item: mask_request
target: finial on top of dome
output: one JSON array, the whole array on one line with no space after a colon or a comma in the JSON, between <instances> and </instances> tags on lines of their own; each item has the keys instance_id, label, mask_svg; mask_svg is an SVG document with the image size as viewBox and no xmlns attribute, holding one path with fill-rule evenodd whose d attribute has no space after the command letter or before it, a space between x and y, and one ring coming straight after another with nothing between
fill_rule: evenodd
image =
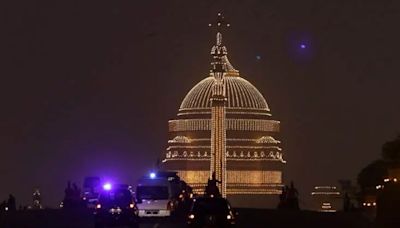
<instances>
[{"instance_id":1,"label":"finial on top of dome","mask_svg":"<svg viewBox=\"0 0 400 228\"><path fill-rule=\"evenodd\" d=\"M217 32L216 46L217 45L219 46L222 45L222 34L221 34L223 26L224 27L230 27L230 24L224 20L224 16L219 12L217 15L217 19L215 24L214 25L210 23L209 26L210 27L215 27Z\"/></svg>"},{"instance_id":2,"label":"finial on top of dome","mask_svg":"<svg viewBox=\"0 0 400 228\"><path fill-rule=\"evenodd\" d=\"M211 52L213 59L211 63L212 67L212 72L220 72L222 73L227 71L226 61L224 61L226 54L227 56L227 51L226 47L222 45L222 36L221 31L223 27L228 27L231 25L225 21L223 16L222 13L218 13L217 18L217 20L214 26L215 27L217 32L216 37L216 44L212 47ZM209 24L210 28L214 24Z\"/></svg>"}]
</instances>

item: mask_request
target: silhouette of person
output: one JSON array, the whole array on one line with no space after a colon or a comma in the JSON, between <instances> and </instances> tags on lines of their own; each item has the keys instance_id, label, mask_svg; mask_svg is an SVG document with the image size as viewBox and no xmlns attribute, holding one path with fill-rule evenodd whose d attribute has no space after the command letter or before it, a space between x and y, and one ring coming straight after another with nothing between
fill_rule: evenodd
<instances>
[{"instance_id":1,"label":"silhouette of person","mask_svg":"<svg viewBox=\"0 0 400 228\"><path fill-rule=\"evenodd\" d=\"M65 192L65 194L63 202L64 208L70 208L72 205L73 197L74 193L72 188L71 187L71 183L69 180L67 183L67 186L64 192Z\"/></svg>"},{"instance_id":2,"label":"silhouette of person","mask_svg":"<svg viewBox=\"0 0 400 228\"><path fill-rule=\"evenodd\" d=\"M212 178L208 180L208 182L206 188L206 195L216 197L221 197L219 189L217 185L219 183L221 183L221 181L217 180L216 177L215 172L212 173Z\"/></svg>"},{"instance_id":3,"label":"silhouette of person","mask_svg":"<svg viewBox=\"0 0 400 228\"><path fill-rule=\"evenodd\" d=\"M11 211L16 211L16 202L15 197L11 194L9 194L8 203L7 201L8 210Z\"/></svg>"},{"instance_id":4,"label":"silhouette of person","mask_svg":"<svg viewBox=\"0 0 400 228\"><path fill-rule=\"evenodd\" d=\"M81 190L77 187L76 183L73 183L73 193L72 198L74 207L78 207L81 206Z\"/></svg>"},{"instance_id":5,"label":"silhouette of person","mask_svg":"<svg viewBox=\"0 0 400 228\"><path fill-rule=\"evenodd\" d=\"M293 181L291 181L290 188L288 190L287 194L287 198L288 208L294 210L299 210L298 197L298 192L294 185Z\"/></svg>"},{"instance_id":6,"label":"silhouette of person","mask_svg":"<svg viewBox=\"0 0 400 228\"><path fill-rule=\"evenodd\" d=\"M0 212L3 212L4 211L6 206L7 206L7 202L4 200L0 205Z\"/></svg>"},{"instance_id":7,"label":"silhouette of person","mask_svg":"<svg viewBox=\"0 0 400 228\"><path fill-rule=\"evenodd\" d=\"M282 186L282 191L280 195L279 196L279 200L278 209L284 209L286 206L287 190L287 186L283 187Z\"/></svg>"},{"instance_id":8,"label":"silhouette of person","mask_svg":"<svg viewBox=\"0 0 400 228\"><path fill-rule=\"evenodd\" d=\"M344 196L343 203L343 210L346 212L350 210L350 203L351 205L350 200L350 196L349 198L347 191Z\"/></svg>"}]
</instances>

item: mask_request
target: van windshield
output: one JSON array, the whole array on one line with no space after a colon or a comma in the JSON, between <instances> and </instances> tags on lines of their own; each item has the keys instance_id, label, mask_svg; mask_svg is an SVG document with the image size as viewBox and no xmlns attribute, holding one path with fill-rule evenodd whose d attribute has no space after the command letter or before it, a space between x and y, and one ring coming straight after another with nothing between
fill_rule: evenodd
<instances>
[{"instance_id":1,"label":"van windshield","mask_svg":"<svg viewBox=\"0 0 400 228\"><path fill-rule=\"evenodd\" d=\"M168 188L167 186L139 186L138 185L136 195L137 193L137 199L149 199L156 200L169 199Z\"/></svg>"}]
</instances>

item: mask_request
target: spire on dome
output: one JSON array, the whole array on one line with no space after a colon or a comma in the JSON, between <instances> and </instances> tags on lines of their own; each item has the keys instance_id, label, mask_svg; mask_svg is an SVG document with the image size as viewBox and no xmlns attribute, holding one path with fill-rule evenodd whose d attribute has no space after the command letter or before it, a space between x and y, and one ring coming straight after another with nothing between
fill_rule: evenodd
<instances>
[{"instance_id":1,"label":"spire on dome","mask_svg":"<svg viewBox=\"0 0 400 228\"><path fill-rule=\"evenodd\" d=\"M215 27L217 32L216 37L216 42L214 46L213 46L211 50L211 54L213 58L211 63L212 67L211 71L217 73L217 72L222 73L226 72L227 70L226 61L224 61L224 57L227 55L227 51L226 47L222 45L222 35L221 31L223 27L228 27L231 25L225 21L223 15L222 17L222 13L218 13L217 20L214 26ZM209 24L210 27L214 25L210 24Z\"/></svg>"},{"instance_id":2,"label":"spire on dome","mask_svg":"<svg viewBox=\"0 0 400 228\"><path fill-rule=\"evenodd\" d=\"M228 54L227 49L222 43L223 39L222 38L222 29L226 27L230 27L230 24L224 20L224 17L221 12L217 14L217 19L215 24L209 24L210 27L214 27L216 30L216 42L214 46L213 46L211 50L212 60L211 65L212 67L211 72L219 72L221 73L228 72L235 75L238 75L238 70L235 69L229 61L227 55Z\"/></svg>"}]
</instances>

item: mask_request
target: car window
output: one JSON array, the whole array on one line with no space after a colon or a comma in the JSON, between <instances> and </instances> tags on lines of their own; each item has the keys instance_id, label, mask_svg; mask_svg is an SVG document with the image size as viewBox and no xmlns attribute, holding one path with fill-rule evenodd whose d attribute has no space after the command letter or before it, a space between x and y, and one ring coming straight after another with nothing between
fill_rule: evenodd
<instances>
[{"instance_id":1,"label":"car window","mask_svg":"<svg viewBox=\"0 0 400 228\"><path fill-rule=\"evenodd\" d=\"M100 195L99 202L102 204L110 204L125 205L131 203L132 199L132 196L129 190L124 190L118 190L106 192L104 192Z\"/></svg>"},{"instance_id":2,"label":"car window","mask_svg":"<svg viewBox=\"0 0 400 228\"><path fill-rule=\"evenodd\" d=\"M138 186L137 189L136 193L137 195L137 199L151 199L156 200L167 199L169 198L168 187L166 186Z\"/></svg>"}]
</instances>

